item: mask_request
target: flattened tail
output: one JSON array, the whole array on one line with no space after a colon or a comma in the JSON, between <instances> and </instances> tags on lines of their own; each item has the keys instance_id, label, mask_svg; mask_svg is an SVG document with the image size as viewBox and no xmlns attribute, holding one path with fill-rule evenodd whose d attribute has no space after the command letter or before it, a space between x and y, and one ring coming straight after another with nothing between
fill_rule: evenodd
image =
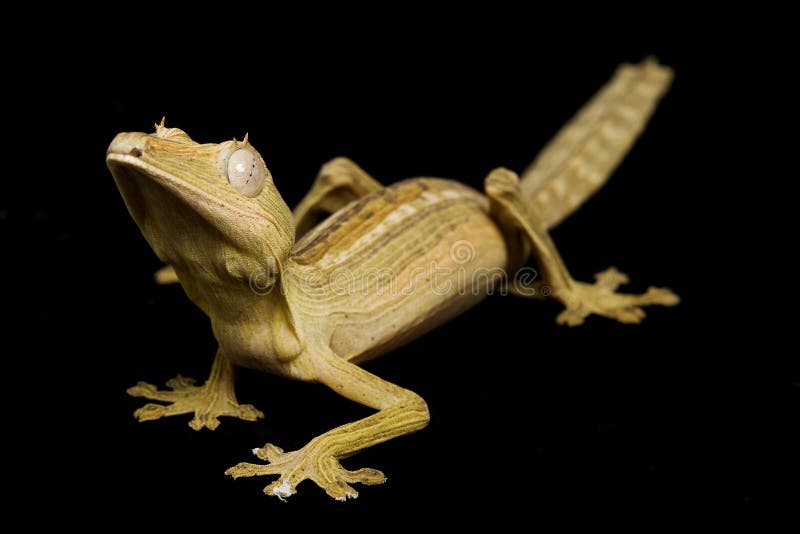
<instances>
[{"instance_id":1,"label":"flattened tail","mask_svg":"<svg viewBox=\"0 0 800 534\"><path fill-rule=\"evenodd\" d=\"M548 228L554 227L571 214L597 191L609 178L642 131L660 99L668 89L673 77L672 69L659 64L652 56L638 64L624 64L619 67L610 81L597 92L593 97L558 133L523 173L521 187Z\"/></svg>"}]
</instances>

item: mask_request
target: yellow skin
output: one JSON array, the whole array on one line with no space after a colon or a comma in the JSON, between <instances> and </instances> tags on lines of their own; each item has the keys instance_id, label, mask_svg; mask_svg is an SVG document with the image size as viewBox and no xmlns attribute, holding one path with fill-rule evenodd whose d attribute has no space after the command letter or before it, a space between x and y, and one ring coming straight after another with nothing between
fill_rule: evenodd
<instances>
[{"instance_id":1,"label":"yellow skin","mask_svg":"<svg viewBox=\"0 0 800 534\"><path fill-rule=\"evenodd\" d=\"M385 188L348 159L338 158L324 166L311 190L292 214L276 189L264 161L247 140L198 145L181 130L158 125L154 134L120 133L109 146L106 160L133 218L158 257L169 266L156 273L160 283L179 281L192 301L209 316L219 347L209 379L200 387L180 376L168 382L169 392L141 382L128 393L169 404L147 404L134 414L142 421L193 412L192 429L217 428L219 415L254 420L264 416L257 408L237 403L233 388L234 364L297 379L325 384L339 394L376 410L375 414L317 436L299 450L286 453L270 443L253 452L268 464L242 463L226 471L232 476L279 475L264 491L281 499L295 493L298 483L309 478L339 501L358 496L351 483L380 484L386 479L377 469L345 470L338 460L378 443L424 428L430 418L426 404L420 396L363 370L358 364L406 343L479 302L497 283L493 274L518 272L532 252L553 296L566 305L557 322L577 326L590 312L631 324L643 319L642 305L675 305L679 299L667 289L651 288L641 296L614 292L627 278L612 268L599 275L596 285L572 280L547 232L602 185L635 140L670 81L672 72L649 59L639 65L626 65L558 135L520 179L511 171L499 168L487 176L484 195L454 181L429 178L410 179ZM510 291L530 295L532 288L511 286Z\"/></svg>"}]
</instances>

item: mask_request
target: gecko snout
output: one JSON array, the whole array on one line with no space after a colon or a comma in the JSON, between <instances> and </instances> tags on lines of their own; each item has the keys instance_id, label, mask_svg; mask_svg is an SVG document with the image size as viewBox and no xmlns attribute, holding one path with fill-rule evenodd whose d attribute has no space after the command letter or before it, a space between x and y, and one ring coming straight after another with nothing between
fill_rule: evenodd
<instances>
[{"instance_id":1,"label":"gecko snout","mask_svg":"<svg viewBox=\"0 0 800 534\"><path fill-rule=\"evenodd\" d=\"M127 155L137 157L141 157L144 151L146 134L136 132L134 133L125 132L117 135L112 141L107 150L107 156L112 154Z\"/></svg>"}]
</instances>

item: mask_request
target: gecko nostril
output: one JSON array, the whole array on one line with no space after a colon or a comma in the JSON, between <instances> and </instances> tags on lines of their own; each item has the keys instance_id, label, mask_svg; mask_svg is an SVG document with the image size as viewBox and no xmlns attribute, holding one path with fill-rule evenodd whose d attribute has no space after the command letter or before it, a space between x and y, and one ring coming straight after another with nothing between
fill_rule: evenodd
<instances>
[{"instance_id":1,"label":"gecko nostril","mask_svg":"<svg viewBox=\"0 0 800 534\"><path fill-rule=\"evenodd\" d=\"M142 151L138 148L134 147L129 151L129 155L136 157L141 157L142 153Z\"/></svg>"}]
</instances>

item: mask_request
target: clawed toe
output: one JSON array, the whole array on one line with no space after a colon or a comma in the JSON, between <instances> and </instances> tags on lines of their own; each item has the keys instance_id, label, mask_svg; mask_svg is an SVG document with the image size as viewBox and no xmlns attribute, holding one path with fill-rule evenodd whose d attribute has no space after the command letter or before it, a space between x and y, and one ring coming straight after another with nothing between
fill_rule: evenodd
<instances>
[{"instance_id":1,"label":"clawed toe","mask_svg":"<svg viewBox=\"0 0 800 534\"><path fill-rule=\"evenodd\" d=\"M625 273L621 272L614 267L610 267L604 271L595 274L595 279L599 288L604 288L614 292L619 286L629 283L629 278Z\"/></svg>"},{"instance_id":2,"label":"clawed toe","mask_svg":"<svg viewBox=\"0 0 800 534\"><path fill-rule=\"evenodd\" d=\"M299 450L286 453L281 448L267 443L264 447L253 449L253 453L260 459L271 462L267 464L239 463L224 472L234 478L270 475L279 475L279 478L265 487L264 492L268 495L277 497L283 500L296 492L297 485L304 480L312 480L334 499L342 501L357 497L358 493L350 484L360 483L367 485L372 485L384 483L386 479L383 473L375 469L365 468L352 471L343 468L337 459L325 452L324 447L308 446Z\"/></svg>"},{"instance_id":3,"label":"clawed toe","mask_svg":"<svg viewBox=\"0 0 800 534\"><path fill-rule=\"evenodd\" d=\"M283 449L272 444L268 443L262 448L254 448L252 453L261 459L273 463L279 461L283 457L284 453Z\"/></svg>"},{"instance_id":4,"label":"clawed toe","mask_svg":"<svg viewBox=\"0 0 800 534\"><path fill-rule=\"evenodd\" d=\"M225 474L235 479L244 477L261 476L279 474L276 464L255 464L246 462L242 462L225 470Z\"/></svg>"},{"instance_id":5,"label":"clawed toe","mask_svg":"<svg viewBox=\"0 0 800 534\"><path fill-rule=\"evenodd\" d=\"M348 471L343 469L343 478L351 483L361 483L367 485L383 484L386 480L385 476L380 470L368 468L363 468L355 471Z\"/></svg>"},{"instance_id":6,"label":"clawed toe","mask_svg":"<svg viewBox=\"0 0 800 534\"><path fill-rule=\"evenodd\" d=\"M680 297L669 289L667 288L655 287L651 286L643 296L642 294L642 300L649 304L656 304L666 306L672 306L677 305L680 301Z\"/></svg>"},{"instance_id":7,"label":"clawed toe","mask_svg":"<svg viewBox=\"0 0 800 534\"><path fill-rule=\"evenodd\" d=\"M204 412L196 412L194 417L189 423L190 428L200 431L203 428L207 428L210 430L215 430L220 424L218 417L212 413Z\"/></svg>"},{"instance_id":8,"label":"clawed toe","mask_svg":"<svg viewBox=\"0 0 800 534\"><path fill-rule=\"evenodd\" d=\"M141 381L139 381L136 385L131 387L126 390L127 394L136 397L151 397L159 393L157 388L155 385Z\"/></svg>"},{"instance_id":9,"label":"clawed toe","mask_svg":"<svg viewBox=\"0 0 800 534\"><path fill-rule=\"evenodd\" d=\"M141 422L155 420L170 414L167 411L168 406L153 403L149 403L137 409L134 413L134 417Z\"/></svg>"},{"instance_id":10,"label":"clawed toe","mask_svg":"<svg viewBox=\"0 0 800 534\"><path fill-rule=\"evenodd\" d=\"M195 385L196 381L195 379L183 376L179 374L175 377L167 381L166 384L168 387L176 391L188 389L196 387Z\"/></svg>"}]
</instances>

